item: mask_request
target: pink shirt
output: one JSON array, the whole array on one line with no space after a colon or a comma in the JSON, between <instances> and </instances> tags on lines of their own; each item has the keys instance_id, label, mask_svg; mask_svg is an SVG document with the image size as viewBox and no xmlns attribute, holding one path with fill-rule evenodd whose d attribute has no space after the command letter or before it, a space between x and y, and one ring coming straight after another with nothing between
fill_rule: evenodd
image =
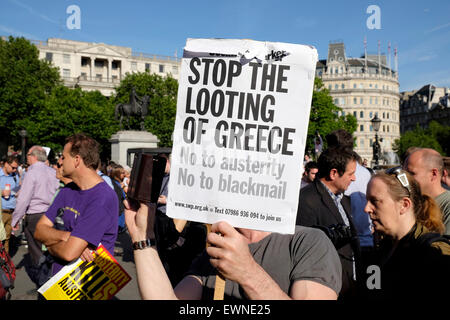
<instances>
[{"instance_id":1,"label":"pink shirt","mask_svg":"<svg viewBox=\"0 0 450 320\"><path fill-rule=\"evenodd\" d=\"M22 218L26 214L45 213L49 207L54 194L59 186L59 181L56 177L56 173L54 169L48 166L44 163L39 161L29 167L24 179L21 187L12 219L12 226L15 226Z\"/></svg>"}]
</instances>

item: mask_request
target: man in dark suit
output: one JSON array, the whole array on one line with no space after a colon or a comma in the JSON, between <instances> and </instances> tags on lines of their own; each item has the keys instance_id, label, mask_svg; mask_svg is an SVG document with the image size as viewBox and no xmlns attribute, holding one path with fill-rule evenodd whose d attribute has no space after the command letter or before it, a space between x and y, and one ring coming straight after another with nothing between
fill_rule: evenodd
<instances>
[{"instance_id":1,"label":"man in dark suit","mask_svg":"<svg viewBox=\"0 0 450 320\"><path fill-rule=\"evenodd\" d=\"M304 226L320 228L327 234L334 244L338 252L342 265L342 288L340 294L341 298L353 296L356 289L357 268L356 263L359 263L359 243L356 230L352 220L350 198L344 195L344 191L348 188L351 182L355 180L356 162L357 156L351 149L339 148L334 147L326 150L322 153L318 160L318 165L319 171L316 178L313 183L302 189L301 188L296 224Z\"/></svg>"}]
</instances>

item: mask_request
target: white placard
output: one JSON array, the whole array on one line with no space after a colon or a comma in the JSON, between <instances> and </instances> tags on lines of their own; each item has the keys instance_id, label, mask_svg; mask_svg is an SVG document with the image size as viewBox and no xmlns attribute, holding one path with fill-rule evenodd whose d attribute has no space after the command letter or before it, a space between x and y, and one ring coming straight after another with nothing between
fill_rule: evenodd
<instances>
[{"instance_id":1,"label":"white placard","mask_svg":"<svg viewBox=\"0 0 450 320\"><path fill-rule=\"evenodd\" d=\"M188 39L184 51L178 89L177 108L167 208L167 213L169 217L207 223L212 223L224 220L237 227L284 233L294 233L300 186L301 173L307 133L316 64L319 55L314 47L303 45L245 40L209 39Z\"/></svg>"}]
</instances>

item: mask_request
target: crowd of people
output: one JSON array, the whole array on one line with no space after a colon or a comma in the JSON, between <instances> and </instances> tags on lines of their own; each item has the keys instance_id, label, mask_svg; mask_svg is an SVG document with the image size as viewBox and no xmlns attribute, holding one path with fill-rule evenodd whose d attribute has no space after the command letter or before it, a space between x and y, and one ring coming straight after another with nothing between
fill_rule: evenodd
<instances>
[{"instance_id":1,"label":"crowd of people","mask_svg":"<svg viewBox=\"0 0 450 320\"><path fill-rule=\"evenodd\" d=\"M47 155L43 146L32 146L27 153L28 168L17 174L21 162L14 156L7 156L0 171L2 222L0 226L0 237L6 249L11 250L11 234L18 231L22 224L31 260L27 272L37 287L74 259L92 260L92 251L101 243L111 252L119 255L115 243L119 235L125 233L131 238L140 294L143 299L213 299L218 279L225 279L224 299L337 299L347 301L397 297L433 297L450 285L450 216L449 165L436 150L425 148L409 149L401 166L373 171L353 149L353 136L344 130L337 130L326 136L327 148L316 153L315 161L305 158L294 234L288 235L234 227L224 221L213 224L209 233L205 224L167 217L167 202L170 173L170 154L160 154L167 162L157 203L139 203L128 201L126 196L131 169L112 162L104 166L100 160L98 143L87 135L77 134L67 138L61 155L53 166L46 163Z\"/></svg>"}]
</instances>

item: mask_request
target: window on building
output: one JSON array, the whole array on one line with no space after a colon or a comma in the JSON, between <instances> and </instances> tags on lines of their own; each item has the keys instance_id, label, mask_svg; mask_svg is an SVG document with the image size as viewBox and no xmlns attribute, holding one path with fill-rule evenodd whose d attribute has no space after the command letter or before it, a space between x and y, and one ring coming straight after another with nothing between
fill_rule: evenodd
<instances>
[{"instance_id":1,"label":"window on building","mask_svg":"<svg viewBox=\"0 0 450 320\"><path fill-rule=\"evenodd\" d=\"M385 118L385 112L383 112L382 117L384 120Z\"/></svg>"},{"instance_id":2,"label":"window on building","mask_svg":"<svg viewBox=\"0 0 450 320\"><path fill-rule=\"evenodd\" d=\"M378 104L378 99L379 98L375 97L375 104Z\"/></svg>"},{"instance_id":3,"label":"window on building","mask_svg":"<svg viewBox=\"0 0 450 320\"><path fill-rule=\"evenodd\" d=\"M150 66L151 68L150 63L145 63L145 70L146 72L150 72Z\"/></svg>"},{"instance_id":4,"label":"window on building","mask_svg":"<svg viewBox=\"0 0 450 320\"><path fill-rule=\"evenodd\" d=\"M46 56L45 59L50 62L53 60L53 53L51 52L46 52Z\"/></svg>"},{"instance_id":5,"label":"window on building","mask_svg":"<svg viewBox=\"0 0 450 320\"><path fill-rule=\"evenodd\" d=\"M329 91L330 90L332 90L332 85L330 83L328 86Z\"/></svg>"},{"instance_id":6,"label":"window on building","mask_svg":"<svg viewBox=\"0 0 450 320\"><path fill-rule=\"evenodd\" d=\"M373 102L373 101L372 97L370 97L369 102L371 105Z\"/></svg>"},{"instance_id":7,"label":"window on building","mask_svg":"<svg viewBox=\"0 0 450 320\"><path fill-rule=\"evenodd\" d=\"M116 61L112 61L112 62L111 66L112 70L117 70L119 67L119 63Z\"/></svg>"},{"instance_id":8,"label":"window on building","mask_svg":"<svg viewBox=\"0 0 450 320\"><path fill-rule=\"evenodd\" d=\"M334 100L334 104L337 105L339 104L339 99L335 98Z\"/></svg>"},{"instance_id":9,"label":"window on building","mask_svg":"<svg viewBox=\"0 0 450 320\"><path fill-rule=\"evenodd\" d=\"M378 87L378 85L376 83L375 86L376 90Z\"/></svg>"},{"instance_id":10,"label":"window on building","mask_svg":"<svg viewBox=\"0 0 450 320\"><path fill-rule=\"evenodd\" d=\"M335 84L335 90L338 90L339 87L338 84Z\"/></svg>"},{"instance_id":11,"label":"window on building","mask_svg":"<svg viewBox=\"0 0 450 320\"><path fill-rule=\"evenodd\" d=\"M390 129L388 124L387 127L387 132L390 132Z\"/></svg>"},{"instance_id":12,"label":"window on building","mask_svg":"<svg viewBox=\"0 0 450 320\"><path fill-rule=\"evenodd\" d=\"M160 64L159 67L159 71L160 73L164 73L164 65Z\"/></svg>"},{"instance_id":13,"label":"window on building","mask_svg":"<svg viewBox=\"0 0 450 320\"><path fill-rule=\"evenodd\" d=\"M96 74L96 81L102 81L102 74Z\"/></svg>"},{"instance_id":14,"label":"window on building","mask_svg":"<svg viewBox=\"0 0 450 320\"><path fill-rule=\"evenodd\" d=\"M357 111L353 111L353 115L356 119L357 115Z\"/></svg>"},{"instance_id":15,"label":"window on building","mask_svg":"<svg viewBox=\"0 0 450 320\"><path fill-rule=\"evenodd\" d=\"M345 98L340 98L340 103L341 105L345 105Z\"/></svg>"},{"instance_id":16,"label":"window on building","mask_svg":"<svg viewBox=\"0 0 450 320\"><path fill-rule=\"evenodd\" d=\"M363 104L364 99L362 98L360 98L360 104Z\"/></svg>"},{"instance_id":17,"label":"window on building","mask_svg":"<svg viewBox=\"0 0 450 320\"><path fill-rule=\"evenodd\" d=\"M172 74L178 74L178 66L172 66Z\"/></svg>"},{"instance_id":18,"label":"window on building","mask_svg":"<svg viewBox=\"0 0 450 320\"><path fill-rule=\"evenodd\" d=\"M70 63L70 54L63 54L63 63L68 64Z\"/></svg>"},{"instance_id":19,"label":"window on building","mask_svg":"<svg viewBox=\"0 0 450 320\"><path fill-rule=\"evenodd\" d=\"M137 62L133 61L132 63L131 61L131 69L132 71L136 71L137 69Z\"/></svg>"},{"instance_id":20,"label":"window on building","mask_svg":"<svg viewBox=\"0 0 450 320\"><path fill-rule=\"evenodd\" d=\"M369 86L369 88L372 88L372 83L370 83Z\"/></svg>"},{"instance_id":21,"label":"window on building","mask_svg":"<svg viewBox=\"0 0 450 320\"><path fill-rule=\"evenodd\" d=\"M357 88L357 84L355 82L353 85L354 90L355 89Z\"/></svg>"},{"instance_id":22,"label":"window on building","mask_svg":"<svg viewBox=\"0 0 450 320\"><path fill-rule=\"evenodd\" d=\"M363 84L361 82L359 85L360 90L361 89L363 89Z\"/></svg>"},{"instance_id":23,"label":"window on building","mask_svg":"<svg viewBox=\"0 0 450 320\"><path fill-rule=\"evenodd\" d=\"M371 125L369 125L369 131L372 132L373 132L373 126Z\"/></svg>"},{"instance_id":24,"label":"window on building","mask_svg":"<svg viewBox=\"0 0 450 320\"><path fill-rule=\"evenodd\" d=\"M387 119L389 119L389 111L387 114Z\"/></svg>"},{"instance_id":25,"label":"window on building","mask_svg":"<svg viewBox=\"0 0 450 320\"><path fill-rule=\"evenodd\" d=\"M361 119L364 118L364 111L360 111L360 117Z\"/></svg>"},{"instance_id":26,"label":"window on building","mask_svg":"<svg viewBox=\"0 0 450 320\"><path fill-rule=\"evenodd\" d=\"M370 139L369 142L371 148L373 145L373 139Z\"/></svg>"},{"instance_id":27,"label":"window on building","mask_svg":"<svg viewBox=\"0 0 450 320\"><path fill-rule=\"evenodd\" d=\"M360 127L360 131L363 132L364 130L364 125L361 124Z\"/></svg>"},{"instance_id":28,"label":"window on building","mask_svg":"<svg viewBox=\"0 0 450 320\"><path fill-rule=\"evenodd\" d=\"M356 104L357 104L357 99L355 96L353 99L353 103Z\"/></svg>"},{"instance_id":29,"label":"window on building","mask_svg":"<svg viewBox=\"0 0 450 320\"><path fill-rule=\"evenodd\" d=\"M364 147L364 142L365 142L363 138L361 138L360 141L360 147Z\"/></svg>"},{"instance_id":30,"label":"window on building","mask_svg":"<svg viewBox=\"0 0 450 320\"><path fill-rule=\"evenodd\" d=\"M63 78L70 78L70 69L63 69Z\"/></svg>"},{"instance_id":31,"label":"window on building","mask_svg":"<svg viewBox=\"0 0 450 320\"><path fill-rule=\"evenodd\" d=\"M88 66L89 62L89 59L86 57L82 57L81 60L81 66L83 67Z\"/></svg>"},{"instance_id":32,"label":"window on building","mask_svg":"<svg viewBox=\"0 0 450 320\"><path fill-rule=\"evenodd\" d=\"M341 89L345 89L345 84L342 84L341 87Z\"/></svg>"},{"instance_id":33,"label":"window on building","mask_svg":"<svg viewBox=\"0 0 450 320\"><path fill-rule=\"evenodd\" d=\"M369 114L369 118L372 119L373 117L373 112L370 112Z\"/></svg>"},{"instance_id":34,"label":"window on building","mask_svg":"<svg viewBox=\"0 0 450 320\"><path fill-rule=\"evenodd\" d=\"M385 132L385 126L384 124L382 130L383 128L383 132Z\"/></svg>"},{"instance_id":35,"label":"window on building","mask_svg":"<svg viewBox=\"0 0 450 320\"><path fill-rule=\"evenodd\" d=\"M83 80L87 80L87 74L85 72L81 72L81 74L80 79Z\"/></svg>"},{"instance_id":36,"label":"window on building","mask_svg":"<svg viewBox=\"0 0 450 320\"><path fill-rule=\"evenodd\" d=\"M104 61L102 60L95 60L95 67L99 68L103 68L104 66Z\"/></svg>"}]
</instances>

